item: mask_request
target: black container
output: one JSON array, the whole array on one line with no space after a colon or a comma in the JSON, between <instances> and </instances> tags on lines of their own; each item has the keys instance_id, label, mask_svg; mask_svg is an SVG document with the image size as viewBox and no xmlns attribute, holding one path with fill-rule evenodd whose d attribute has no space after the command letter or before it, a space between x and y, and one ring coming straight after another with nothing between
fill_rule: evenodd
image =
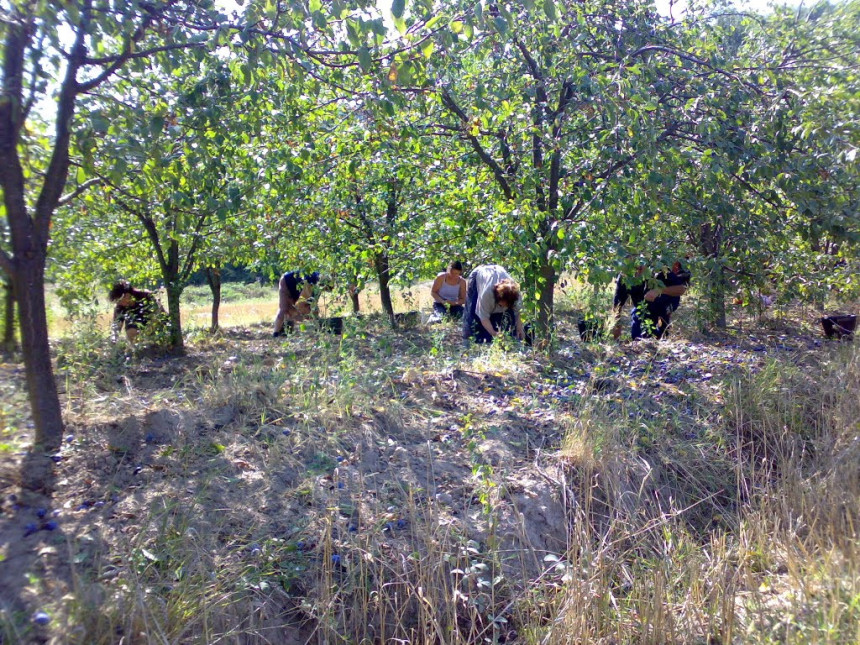
<instances>
[{"instance_id":1,"label":"black container","mask_svg":"<svg viewBox=\"0 0 860 645\"><path fill-rule=\"evenodd\" d=\"M857 316L853 314L837 314L824 317L820 319L826 338L831 338L852 341L856 326Z\"/></svg>"},{"instance_id":2,"label":"black container","mask_svg":"<svg viewBox=\"0 0 860 645\"><path fill-rule=\"evenodd\" d=\"M580 318L578 322L578 329L581 340L586 341L592 341L601 336L604 331L604 320L601 318Z\"/></svg>"},{"instance_id":3,"label":"black container","mask_svg":"<svg viewBox=\"0 0 860 645\"><path fill-rule=\"evenodd\" d=\"M404 327L409 327L416 326L420 321L420 315L418 311L408 311L410 312L396 313L394 314L396 325Z\"/></svg>"},{"instance_id":4,"label":"black container","mask_svg":"<svg viewBox=\"0 0 860 645\"><path fill-rule=\"evenodd\" d=\"M320 330L337 335L342 335L344 321L343 317L332 317L328 318L320 318L318 322Z\"/></svg>"}]
</instances>

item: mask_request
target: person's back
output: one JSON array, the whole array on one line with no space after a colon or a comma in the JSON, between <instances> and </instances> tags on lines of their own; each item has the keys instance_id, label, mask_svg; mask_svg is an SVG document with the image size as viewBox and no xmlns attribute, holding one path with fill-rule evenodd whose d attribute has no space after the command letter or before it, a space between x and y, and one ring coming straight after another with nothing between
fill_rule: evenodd
<instances>
[{"instance_id":1,"label":"person's back","mask_svg":"<svg viewBox=\"0 0 860 645\"><path fill-rule=\"evenodd\" d=\"M465 344L473 340L478 343L491 343L494 337L507 331L519 339L524 337L523 325L519 313L520 293L519 286L501 265L482 265L477 267L470 273L467 289L466 305L463 318L463 337Z\"/></svg>"},{"instance_id":2,"label":"person's back","mask_svg":"<svg viewBox=\"0 0 860 645\"><path fill-rule=\"evenodd\" d=\"M482 265L475 268L470 275L470 280L474 275L477 289L477 296L476 315L480 318L489 318L490 314L503 312L505 308L498 305L493 292L495 286L505 280L513 280L508 272L500 265L492 264L494 265Z\"/></svg>"},{"instance_id":3,"label":"person's back","mask_svg":"<svg viewBox=\"0 0 860 645\"><path fill-rule=\"evenodd\" d=\"M311 301L313 297L313 285L319 284L319 272L303 275L296 271L288 271L283 274L279 281L279 307L274 324L273 337L284 335L284 327L286 323L292 329L294 321L300 320L310 314L312 310Z\"/></svg>"}]
</instances>

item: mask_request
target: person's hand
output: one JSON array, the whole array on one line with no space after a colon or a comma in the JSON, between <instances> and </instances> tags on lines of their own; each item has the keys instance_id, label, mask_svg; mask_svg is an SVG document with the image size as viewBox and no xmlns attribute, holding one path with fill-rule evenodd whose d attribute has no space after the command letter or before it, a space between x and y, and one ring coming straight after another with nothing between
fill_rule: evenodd
<instances>
[{"instance_id":1,"label":"person's hand","mask_svg":"<svg viewBox=\"0 0 860 645\"><path fill-rule=\"evenodd\" d=\"M661 289L652 289L647 291L644 297L647 302L652 302L663 293Z\"/></svg>"}]
</instances>

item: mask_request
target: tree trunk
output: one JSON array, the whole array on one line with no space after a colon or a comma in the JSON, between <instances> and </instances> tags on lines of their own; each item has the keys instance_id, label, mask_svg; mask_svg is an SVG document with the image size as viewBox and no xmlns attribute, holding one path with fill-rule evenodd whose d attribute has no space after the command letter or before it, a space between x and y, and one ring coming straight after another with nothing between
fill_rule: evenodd
<instances>
[{"instance_id":1,"label":"tree trunk","mask_svg":"<svg viewBox=\"0 0 860 645\"><path fill-rule=\"evenodd\" d=\"M722 228L719 224L715 225L705 221L700 227L699 242L700 249L709 260L708 265L708 272L705 278L705 288L708 301L708 320L719 329L725 329L727 325L725 299L726 283L723 265L721 258L722 236Z\"/></svg>"},{"instance_id":2,"label":"tree trunk","mask_svg":"<svg viewBox=\"0 0 860 645\"><path fill-rule=\"evenodd\" d=\"M216 333L219 329L219 311L221 300L221 275L219 267L206 267L206 273L207 281L211 290L213 299L212 302L210 333Z\"/></svg>"},{"instance_id":3,"label":"tree trunk","mask_svg":"<svg viewBox=\"0 0 860 645\"><path fill-rule=\"evenodd\" d=\"M14 309L15 301L13 287L10 278L4 284L4 310L3 321L4 319L2 346L3 350L10 354L14 352L15 348L14 317Z\"/></svg>"},{"instance_id":4,"label":"tree trunk","mask_svg":"<svg viewBox=\"0 0 860 645\"><path fill-rule=\"evenodd\" d=\"M350 285L349 296L351 301L352 309L353 314L358 314L360 311L359 293L359 289L354 285Z\"/></svg>"},{"instance_id":5,"label":"tree trunk","mask_svg":"<svg viewBox=\"0 0 860 645\"><path fill-rule=\"evenodd\" d=\"M374 261L379 285L380 297L383 310L388 317L391 327L396 329L396 323L390 289L390 273L389 258L387 253L377 253L374 257Z\"/></svg>"},{"instance_id":6,"label":"tree trunk","mask_svg":"<svg viewBox=\"0 0 860 645\"><path fill-rule=\"evenodd\" d=\"M166 286L168 305L169 331L169 339L171 347L180 352L184 349L184 343L181 325L180 302L180 298L183 290L183 286L177 284L175 280L170 282L166 282Z\"/></svg>"},{"instance_id":7,"label":"tree trunk","mask_svg":"<svg viewBox=\"0 0 860 645\"><path fill-rule=\"evenodd\" d=\"M708 301L708 316L710 320L718 329L725 330L727 326L725 295L726 287L724 274L721 266L714 266L706 278L707 282L706 286Z\"/></svg>"},{"instance_id":8,"label":"tree trunk","mask_svg":"<svg viewBox=\"0 0 860 645\"><path fill-rule=\"evenodd\" d=\"M556 271L552 265L545 262L539 267L539 275L541 279L538 285L538 314L536 322L536 335L544 341L548 341L552 332L554 299L554 289L557 279Z\"/></svg>"},{"instance_id":9,"label":"tree trunk","mask_svg":"<svg viewBox=\"0 0 860 645\"><path fill-rule=\"evenodd\" d=\"M57 389L51 362L44 291L45 253L16 253L13 287L18 303L21 340L29 398L35 431L34 452L54 452L60 447L63 434L63 423Z\"/></svg>"}]
</instances>

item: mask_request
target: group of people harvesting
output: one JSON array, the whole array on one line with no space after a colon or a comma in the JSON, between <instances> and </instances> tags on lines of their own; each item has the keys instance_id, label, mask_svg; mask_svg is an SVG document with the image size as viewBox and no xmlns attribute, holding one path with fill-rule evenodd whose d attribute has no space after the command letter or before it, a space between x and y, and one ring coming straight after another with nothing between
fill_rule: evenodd
<instances>
[{"instance_id":1,"label":"group of people harvesting","mask_svg":"<svg viewBox=\"0 0 860 645\"><path fill-rule=\"evenodd\" d=\"M520 313L522 299L520 286L501 265L487 264L475 267L465 280L462 263L455 261L436 277L431 288L433 314L428 322L438 322L445 318L462 319L462 335L465 343L491 343L499 335L508 334L522 341L527 336ZM670 325L671 319L690 283L690 274L679 260L671 266L650 277L646 275L646 266L642 263L631 278L618 275L612 309L617 320L628 300L632 303L631 336L634 340L647 337L662 338ZM274 323L273 337L281 336L294 329L295 323L308 318L313 312L314 290L320 283L320 274L316 272L305 274L295 271L283 273L279 281L279 304ZM152 292L133 288L124 280L115 284L108 297L116 304L112 326L114 338L124 326L129 341L134 342L140 330L154 319L162 309ZM614 338L620 337L621 329L617 323L612 330Z\"/></svg>"}]
</instances>

